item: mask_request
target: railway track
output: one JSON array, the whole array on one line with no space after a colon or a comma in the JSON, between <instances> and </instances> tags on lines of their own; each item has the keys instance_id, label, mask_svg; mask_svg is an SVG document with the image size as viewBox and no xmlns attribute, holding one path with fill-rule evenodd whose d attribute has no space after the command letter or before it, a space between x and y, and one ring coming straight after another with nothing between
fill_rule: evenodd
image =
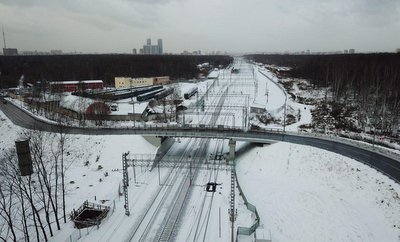
<instances>
[{"instance_id":1,"label":"railway track","mask_svg":"<svg viewBox=\"0 0 400 242\"><path fill-rule=\"evenodd\" d=\"M193 143L198 143L198 141L192 138L187 144L179 161L174 165L163 183L164 185L160 186L150 202L143 213L139 217L138 221L131 230L131 233L127 240L128 241L149 241L152 234L152 229L157 219L164 213L163 208L168 207L174 197L169 196L174 193L172 189L176 189L176 184L178 179L182 172L186 172L183 168L186 164L183 162L185 157L189 157Z\"/></svg>"}]
</instances>

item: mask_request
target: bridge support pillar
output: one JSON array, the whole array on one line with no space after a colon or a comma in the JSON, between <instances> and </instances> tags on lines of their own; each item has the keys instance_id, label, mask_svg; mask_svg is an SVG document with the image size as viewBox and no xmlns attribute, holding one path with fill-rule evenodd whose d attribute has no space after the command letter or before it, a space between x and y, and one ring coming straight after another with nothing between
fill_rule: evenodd
<instances>
[{"instance_id":1,"label":"bridge support pillar","mask_svg":"<svg viewBox=\"0 0 400 242\"><path fill-rule=\"evenodd\" d=\"M153 145L157 147L160 147L163 141L163 137L155 136L142 136L146 141Z\"/></svg>"},{"instance_id":2,"label":"bridge support pillar","mask_svg":"<svg viewBox=\"0 0 400 242\"><path fill-rule=\"evenodd\" d=\"M154 136L143 136L144 139L153 145L157 147L156 155L154 159L154 162L150 170L152 170L156 167L158 163L164 156L169 150L174 143L175 143L175 139L170 137Z\"/></svg>"},{"instance_id":3,"label":"bridge support pillar","mask_svg":"<svg viewBox=\"0 0 400 242\"><path fill-rule=\"evenodd\" d=\"M229 160L232 161L234 160L235 156L236 141L231 139L229 141Z\"/></svg>"}]
</instances>

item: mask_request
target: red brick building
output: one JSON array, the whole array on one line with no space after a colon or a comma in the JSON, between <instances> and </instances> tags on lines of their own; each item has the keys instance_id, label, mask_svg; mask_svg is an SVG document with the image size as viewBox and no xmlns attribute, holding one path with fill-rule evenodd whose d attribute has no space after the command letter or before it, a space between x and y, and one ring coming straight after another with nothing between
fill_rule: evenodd
<instances>
[{"instance_id":1,"label":"red brick building","mask_svg":"<svg viewBox=\"0 0 400 242\"><path fill-rule=\"evenodd\" d=\"M51 82L49 83L50 91L53 92L73 92L86 90L91 89L97 90L101 90L104 88L103 81L101 80L85 80L81 81L65 81Z\"/></svg>"}]
</instances>

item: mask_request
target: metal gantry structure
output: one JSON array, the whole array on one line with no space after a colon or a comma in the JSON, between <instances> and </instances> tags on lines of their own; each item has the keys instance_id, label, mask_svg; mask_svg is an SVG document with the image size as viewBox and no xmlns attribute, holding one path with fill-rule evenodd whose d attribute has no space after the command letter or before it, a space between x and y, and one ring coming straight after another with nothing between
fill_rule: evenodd
<instances>
[{"instance_id":1,"label":"metal gantry structure","mask_svg":"<svg viewBox=\"0 0 400 242\"><path fill-rule=\"evenodd\" d=\"M183 157L177 156L164 156L161 160L157 159L159 157L150 154L132 155L128 152L122 154L123 183L124 203L125 214L128 216L130 215L129 204L129 193L128 195L129 179L128 168L131 167L133 168L133 177L136 184L136 174L135 167L145 167L151 170L157 166L158 171L159 185L161 185L160 171L160 167L168 168L172 168L178 166L181 168L190 170L190 181L192 184L193 175L191 171L201 169L207 169L224 170L229 168L229 162L225 162L228 166L221 166L221 165L210 161L213 161L217 158L211 159L207 159L205 163L201 162L205 158L200 156L196 157L189 157L189 162L181 162ZM223 159L223 157L219 155L219 159Z\"/></svg>"},{"instance_id":2,"label":"metal gantry structure","mask_svg":"<svg viewBox=\"0 0 400 242\"><path fill-rule=\"evenodd\" d=\"M127 156L129 155L129 152L125 153L123 153L122 158L123 176L123 185L124 199L124 203L125 213L128 217L130 214L129 208L128 193L129 180L128 173L128 160Z\"/></svg>"},{"instance_id":3,"label":"metal gantry structure","mask_svg":"<svg viewBox=\"0 0 400 242\"><path fill-rule=\"evenodd\" d=\"M235 230L234 223L236 219L235 202L235 192L236 182L235 153L236 142L230 139L229 144L229 159L232 163L231 167L231 171L230 198L230 206L229 211L231 226L231 241L234 242L234 238Z\"/></svg>"}]
</instances>

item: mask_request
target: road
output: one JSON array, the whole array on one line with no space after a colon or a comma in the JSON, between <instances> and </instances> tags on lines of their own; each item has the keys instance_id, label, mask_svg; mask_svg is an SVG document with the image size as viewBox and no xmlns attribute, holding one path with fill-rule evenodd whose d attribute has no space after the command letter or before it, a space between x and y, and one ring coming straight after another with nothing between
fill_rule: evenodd
<instances>
[{"instance_id":1,"label":"road","mask_svg":"<svg viewBox=\"0 0 400 242\"><path fill-rule=\"evenodd\" d=\"M244 131L240 129L207 127L209 126L200 127L198 126L183 126L185 127L167 125L163 126L149 126L145 128L128 129L118 128L87 128L69 127L48 123L30 115L25 111L23 111L10 102L7 104L0 103L0 108L3 112L14 124L25 128L51 132L57 132L61 130L66 133L73 134L98 135L124 135L128 134L149 135L153 135L173 137L219 138L224 139L244 140L250 141L254 140L258 142L282 141L299 144L312 146L334 152L355 159L372 167L390 177L400 184L400 157L390 157L384 154L378 153L377 150L368 150L351 144L343 143L338 140L329 140L322 137L316 137L304 136L292 133L284 133L273 131Z\"/></svg>"}]
</instances>

